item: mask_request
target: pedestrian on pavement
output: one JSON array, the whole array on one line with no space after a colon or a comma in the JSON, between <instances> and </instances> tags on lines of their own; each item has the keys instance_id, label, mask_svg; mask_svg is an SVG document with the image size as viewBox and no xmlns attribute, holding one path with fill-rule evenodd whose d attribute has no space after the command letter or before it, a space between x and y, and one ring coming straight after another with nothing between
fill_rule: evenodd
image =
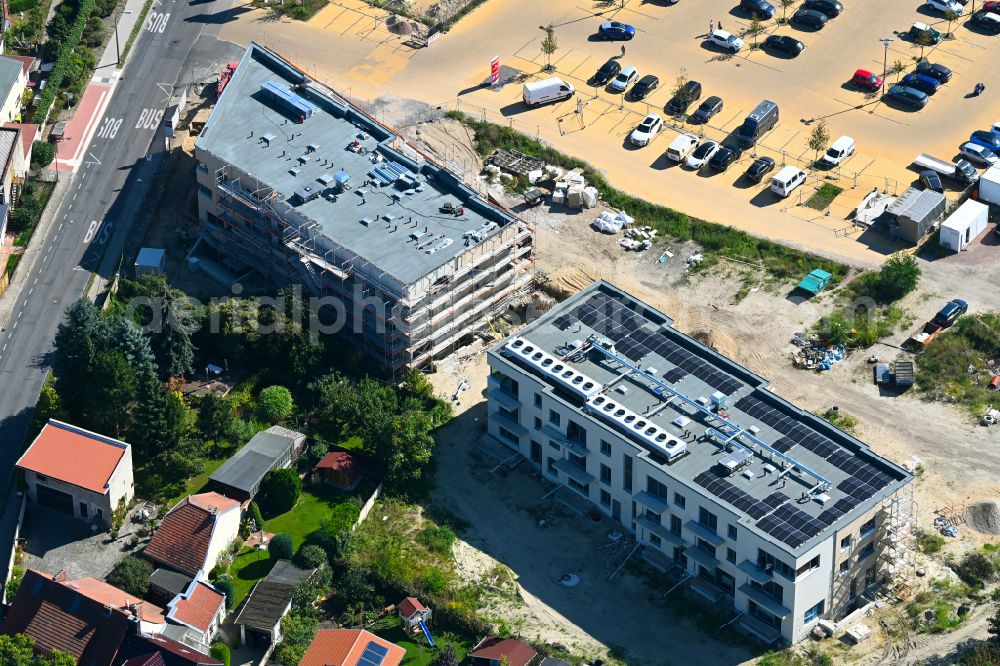
<instances>
[{"instance_id":1,"label":"pedestrian on pavement","mask_svg":"<svg viewBox=\"0 0 1000 666\"><path fill-rule=\"evenodd\" d=\"M718 24L718 28L720 31L723 30L723 26L721 20L720 20Z\"/></svg>"},{"instance_id":2,"label":"pedestrian on pavement","mask_svg":"<svg viewBox=\"0 0 1000 666\"><path fill-rule=\"evenodd\" d=\"M710 35L714 33L714 29L715 23L714 25L714 20L710 19L709 23L709 27L708 34Z\"/></svg>"},{"instance_id":3,"label":"pedestrian on pavement","mask_svg":"<svg viewBox=\"0 0 1000 666\"><path fill-rule=\"evenodd\" d=\"M625 45L622 45L621 48L621 56L623 59L626 53L626 49Z\"/></svg>"}]
</instances>

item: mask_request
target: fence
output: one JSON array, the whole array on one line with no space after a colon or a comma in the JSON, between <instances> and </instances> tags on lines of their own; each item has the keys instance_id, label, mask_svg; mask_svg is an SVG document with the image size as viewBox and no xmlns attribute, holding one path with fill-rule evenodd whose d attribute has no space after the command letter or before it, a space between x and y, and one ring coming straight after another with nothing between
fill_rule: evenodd
<instances>
[{"instance_id":1,"label":"fence","mask_svg":"<svg viewBox=\"0 0 1000 666\"><path fill-rule=\"evenodd\" d=\"M358 518L352 530L357 528L367 517L371 511L379 497L381 496L383 485L380 483L362 507Z\"/></svg>"},{"instance_id":2,"label":"fence","mask_svg":"<svg viewBox=\"0 0 1000 666\"><path fill-rule=\"evenodd\" d=\"M0 598L4 604L8 603L7 594L6 583L10 581L12 577L16 560L18 543L20 538L20 532L22 528L24 519L27 501L27 492L21 495L21 503L12 543L12 549L8 565L7 574L3 591L0 594Z\"/></svg>"}]
</instances>

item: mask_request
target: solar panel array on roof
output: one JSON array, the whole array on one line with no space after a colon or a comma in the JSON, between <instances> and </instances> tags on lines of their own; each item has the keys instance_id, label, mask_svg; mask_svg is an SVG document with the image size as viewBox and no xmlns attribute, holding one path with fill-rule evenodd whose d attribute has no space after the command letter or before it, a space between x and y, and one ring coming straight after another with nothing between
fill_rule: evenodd
<instances>
[{"instance_id":1,"label":"solar panel array on roof","mask_svg":"<svg viewBox=\"0 0 1000 666\"><path fill-rule=\"evenodd\" d=\"M778 507L773 514L767 516L757 523L757 527L792 547L796 548L824 530L827 525L816 518L810 516L802 510L787 504Z\"/></svg>"},{"instance_id":2,"label":"solar panel array on roof","mask_svg":"<svg viewBox=\"0 0 1000 666\"><path fill-rule=\"evenodd\" d=\"M817 520L828 526L833 524L837 520L851 511L859 503L852 498L843 498L817 516Z\"/></svg>"},{"instance_id":3,"label":"solar panel array on roof","mask_svg":"<svg viewBox=\"0 0 1000 666\"><path fill-rule=\"evenodd\" d=\"M358 662L358 666L380 666L388 653L388 648L372 641L368 643Z\"/></svg>"},{"instance_id":4,"label":"solar panel array on roof","mask_svg":"<svg viewBox=\"0 0 1000 666\"><path fill-rule=\"evenodd\" d=\"M757 500L712 470L708 470L695 477L694 482L703 487L712 494L733 506L743 511L756 520L760 519L785 502L790 498L779 492L773 493L763 500Z\"/></svg>"}]
</instances>

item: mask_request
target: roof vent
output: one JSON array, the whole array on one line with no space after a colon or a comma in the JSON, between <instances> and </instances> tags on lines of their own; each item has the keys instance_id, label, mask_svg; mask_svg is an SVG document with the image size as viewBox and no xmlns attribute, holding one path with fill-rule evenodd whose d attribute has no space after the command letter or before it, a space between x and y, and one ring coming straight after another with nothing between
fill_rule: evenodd
<instances>
[{"instance_id":1,"label":"roof vent","mask_svg":"<svg viewBox=\"0 0 1000 666\"><path fill-rule=\"evenodd\" d=\"M310 157L307 155L301 155L297 158L299 163L305 165L308 161L309 163Z\"/></svg>"},{"instance_id":2,"label":"roof vent","mask_svg":"<svg viewBox=\"0 0 1000 666\"><path fill-rule=\"evenodd\" d=\"M415 241L418 240L425 235L424 231L418 228L413 231L410 235L410 239Z\"/></svg>"},{"instance_id":3,"label":"roof vent","mask_svg":"<svg viewBox=\"0 0 1000 666\"><path fill-rule=\"evenodd\" d=\"M266 146L270 146L271 142L275 141L276 135L272 133L266 133L260 137L260 142L264 143Z\"/></svg>"},{"instance_id":4,"label":"roof vent","mask_svg":"<svg viewBox=\"0 0 1000 666\"><path fill-rule=\"evenodd\" d=\"M685 452L687 448L686 442L679 440L660 427L644 419L633 411L613 401L605 395L598 394L587 400L587 407L590 412L615 425L620 430L644 443L657 452L665 455L670 461Z\"/></svg>"},{"instance_id":5,"label":"roof vent","mask_svg":"<svg viewBox=\"0 0 1000 666\"><path fill-rule=\"evenodd\" d=\"M532 366L541 374L550 378L576 394L586 399L599 394L604 388L603 384L596 381L568 366L524 339L516 336L505 346L505 350L519 358L524 362Z\"/></svg>"},{"instance_id":6,"label":"roof vent","mask_svg":"<svg viewBox=\"0 0 1000 666\"><path fill-rule=\"evenodd\" d=\"M321 183L322 185L327 186L333 181L333 177L329 174L323 174L317 178L317 181Z\"/></svg>"},{"instance_id":7,"label":"roof vent","mask_svg":"<svg viewBox=\"0 0 1000 666\"><path fill-rule=\"evenodd\" d=\"M309 153L313 153L317 151L318 151L319 147L318 145L314 143L310 143L307 147L307 152Z\"/></svg>"}]
</instances>

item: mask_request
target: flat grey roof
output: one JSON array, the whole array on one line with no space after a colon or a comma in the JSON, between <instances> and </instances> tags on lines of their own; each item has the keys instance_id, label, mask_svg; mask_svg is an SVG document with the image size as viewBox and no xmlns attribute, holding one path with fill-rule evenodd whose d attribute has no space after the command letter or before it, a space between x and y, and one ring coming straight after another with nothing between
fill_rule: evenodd
<instances>
[{"instance_id":1,"label":"flat grey roof","mask_svg":"<svg viewBox=\"0 0 1000 666\"><path fill-rule=\"evenodd\" d=\"M277 426L273 426L267 430L258 433L241 449L210 475L211 481L249 492L257 485L274 465L293 445L295 440L305 435Z\"/></svg>"},{"instance_id":2,"label":"flat grey roof","mask_svg":"<svg viewBox=\"0 0 1000 666\"><path fill-rule=\"evenodd\" d=\"M178 594L186 590L194 578L168 569L161 568L157 568L150 576L149 580L150 584L154 585L174 595Z\"/></svg>"},{"instance_id":3,"label":"flat grey roof","mask_svg":"<svg viewBox=\"0 0 1000 666\"><path fill-rule=\"evenodd\" d=\"M302 569L287 561L279 560L268 575L254 587L234 623L269 631L281 620L292 598L296 586L314 573L316 569Z\"/></svg>"},{"instance_id":4,"label":"flat grey roof","mask_svg":"<svg viewBox=\"0 0 1000 666\"><path fill-rule=\"evenodd\" d=\"M764 379L672 327L673 320L606 282L595 282L491 350L534 375L545 378L552 393L591 418L622 434L671 476L729 507L745 524L794 553L805 551L830 530L857 516L913 479L904 469L871 452L866 444L768 391ZM519 339L585 376L601 388L590 400L603 396L686 444L686 452L670 460L662 451L601 415L598 407L533 365L513 344ZM681 394L696 404L712 405L713 394L723 399L722 408L710 415L672 392ZM746 465L731 474L721 463L728 460L738 466L744 457ZM734 434L728 452L722 441ZM782 475L783 463L790 470Z\"/></svg>"},{"instance_id":5,"label":"flat grey roof","mask_svg":"<svg viewBox=\"0 0 1000 666\"><path fill-rule=\"evenodd\" d=\"M320 225L321 234L380 268L403 284L410 284L447 263L476 243L465 236L494 223L486 238L515 220L512 216L485 202L448 172L411 150L407 156L390 147L398 137L392 132L350 106L345 100L328 96L316 86L301 87L311 79L259 45L251 44L197 141L198 148L212 154L279 192L281 200L293 206L297 212ZM314 113L300 122L286 106L261 93L261 85L272 81L318 107ZM348 173L350 190L338 194L336 180L324 183L341 171ZM406 186L396 180L365 186L365 181L393 178L406 173L413 177ZM446 202L465 209L462 215L446 214L439 211ZM365 149L363 154L348 149L356 140ZM312 199L303 204L296 191ZM373 164L374 155L383 161Z\"/></svg>"}]
</instances>

